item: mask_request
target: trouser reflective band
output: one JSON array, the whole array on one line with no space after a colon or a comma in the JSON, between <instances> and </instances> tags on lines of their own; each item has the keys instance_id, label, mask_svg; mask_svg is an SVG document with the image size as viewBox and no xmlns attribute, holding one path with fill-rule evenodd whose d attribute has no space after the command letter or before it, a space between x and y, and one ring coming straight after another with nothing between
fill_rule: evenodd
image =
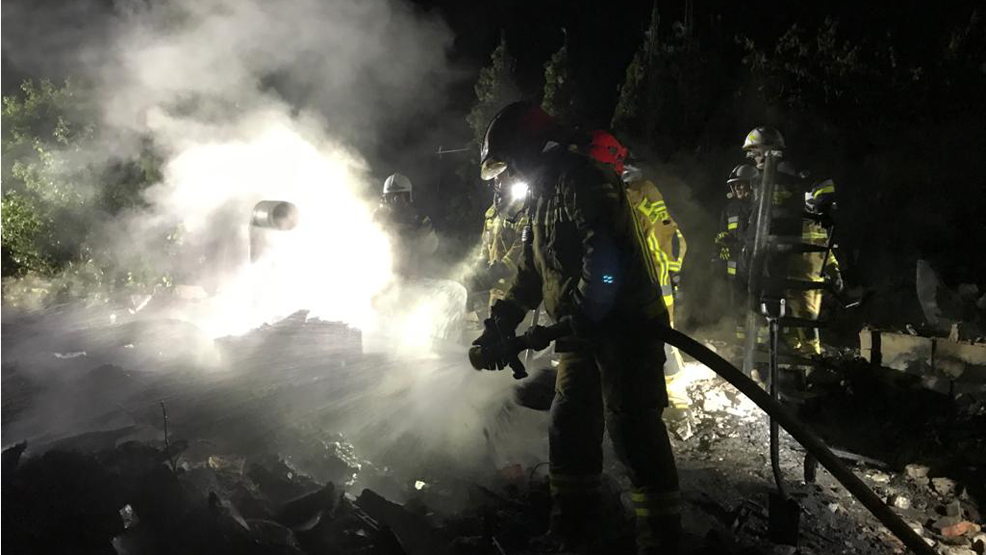
<instances>
[{"instance_id":1,"label":"trouser reflective band","mask_svg":"<svg viewBox=\"0 0 986 555\"><path fill-rule=\"evenodd\" d=\"M551 472L549 476L550 480L551 493L555 496L567 496L596 495L599 493L601 481L601 474L597 473L593 474L564 474Z\"/></svg>"},{"instance_id":2,"label":"trouser reflective band","mask_svg":"<svg viewBox=\"0 0 986 555\"><path fill-rule=\"evenodd\" d=\"M659 492L649 492L637 489L630 495L633 502L635 513L638 519L644 518L675 515L680 514L681 508L681 496L679 491Z\"/></svg>"},{"instance_id":3,"label":"trouser reflective band","mask_svg":"<svg viewBox=\"0 0 986 555\"><path fill-rule=\"evenodd\" d=\"M727 273L730 275L735 275L737 271L737 262L733 261L727 261Z\"/></svg>"}]
</instances>

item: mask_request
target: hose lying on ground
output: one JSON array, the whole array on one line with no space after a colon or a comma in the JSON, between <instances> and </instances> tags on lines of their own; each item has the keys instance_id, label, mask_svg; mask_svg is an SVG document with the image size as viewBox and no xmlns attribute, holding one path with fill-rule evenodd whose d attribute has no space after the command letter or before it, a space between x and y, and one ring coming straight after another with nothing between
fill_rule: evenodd
<instances>
[{"instance_id":1,"label":"hose lying on ground","mask_svg":"<svg viewBox=\"0 0 986 555\"><path fill-rule=\"evenodd\" d=\"M676 347L709 368L744 394L773 419L797 441L910 550L918 555L937 555L935 551L908 525L895 513L858 477L836 457L823 441L801 424L749 377L717 354L692 338L676 330L665 328L660 332L665 342ZM542 338L556 339L570 333L569 325L556 325L546 328L541 328ZM511 338L509 349L519 354L528 347L524 336ZM475 368L481 368L482 357L478 346L470 350L470 360ZM520 369L524 368L517 360Z\"/></svg>"}]
</instances>

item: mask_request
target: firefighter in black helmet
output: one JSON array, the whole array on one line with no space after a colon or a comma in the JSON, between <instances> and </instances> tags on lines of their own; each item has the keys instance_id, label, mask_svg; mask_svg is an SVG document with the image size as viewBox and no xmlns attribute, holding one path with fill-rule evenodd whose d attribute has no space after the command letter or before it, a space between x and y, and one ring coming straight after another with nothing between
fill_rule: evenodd
<instances>
[{"instance_id":1,"label":"firefighter in black helmet","mask_svg":"<svg viewBox=\"0 0 986 555\"><path fill-rule=\"evenodd\" d=\"M719 250L719 257L724 264L730 291L730 311L736 316L735 331L737 340L742 344L745 337L745 315L747 308L747 253L744 247L749 239L748 232L752 207L752 190L759 181L760 173L753 165L738 165L730 173L726 182L729 189L727 203L722 212L720 220L720 230L715 239L715 243Z\"/></svg>"},{"instance_id":2,"label":"firefighter in black helmet","mask_svg":"<svg viewBox=\"0 0 986 555\"><path fill-rule=\"evenodd\" d=\"M605 424L631 479L638 527L637 538L639 553L658 553L677 542L680 532L678 476L671 447L661 416L668 401L662 367L666 357L659 332L670 324L659 286L657 271L619 176L592 159L569 149L555 122L537 106L522 101L505 107L490 123L483 143L481 176L486 180L505 175L525 180L530 186L529 230L516 275L504 298L493 305L484 333L474 342L490 354L498 352L503 331L514 330L526 313L543 303L550 318L571 323L571 335L555 342L560 358L549 433L551 490L553 498L552 535L568 546L594 542L597 529L602 458L601 443ZM491 354L485 366L494 370L505 366L506 358Z\"/></svg>"}]
</instances>

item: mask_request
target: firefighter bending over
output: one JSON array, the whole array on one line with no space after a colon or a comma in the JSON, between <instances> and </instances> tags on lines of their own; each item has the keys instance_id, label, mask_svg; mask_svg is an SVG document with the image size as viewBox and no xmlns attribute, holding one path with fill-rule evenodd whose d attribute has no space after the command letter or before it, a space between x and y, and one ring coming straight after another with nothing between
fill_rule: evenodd
<instances>
[{"instance_id":1,"label":"firefighter bending over","mask_svg":"<svg viewBox=\"0 0 986 555\"><path fill-rule=\"evenodd\" d=\"M599 519L599 492L603 458L601 444L605 424L631 479L637 520L637 540L639 553L658 553L676 543L680 532L678 477L670 444L661 416L668 399L662 371L665 356L659 331L669 326L668 313L658 285L659 275L620 178L588 157L568 149L553 119L532 103L518 102L508 106L494 117L486 131L482 151L482 178L489 180L501 175L525 180L532 190L528 212L531 222L516 275L504 298L494 304L484 332L475 342L489 358L482 363L488 369L502 369L507 362L501 332L509 332L543 300L545 310L553 320L570 322L571 335L554 343L560 357L549 434L550 479L553 501L550 538L558 540L563 548L592 544Z\"/></svg>"}]
</instances>

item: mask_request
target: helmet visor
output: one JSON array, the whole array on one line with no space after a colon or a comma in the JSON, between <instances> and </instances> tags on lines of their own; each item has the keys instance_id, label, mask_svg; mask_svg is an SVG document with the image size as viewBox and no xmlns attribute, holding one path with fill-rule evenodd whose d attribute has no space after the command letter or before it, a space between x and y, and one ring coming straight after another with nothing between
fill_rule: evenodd
<instances>
[{"instance_id":1,"label":"helmet visor","mask_svg":"<svg viewBox=\"0 0 986 555\"><path fill-rule=\"evenodd\" d=\"M480 175L482 180L491 180L504 172L507 168L507 162L491 157L485 159L481 165Z\"/></svg>"}]
</instances>

